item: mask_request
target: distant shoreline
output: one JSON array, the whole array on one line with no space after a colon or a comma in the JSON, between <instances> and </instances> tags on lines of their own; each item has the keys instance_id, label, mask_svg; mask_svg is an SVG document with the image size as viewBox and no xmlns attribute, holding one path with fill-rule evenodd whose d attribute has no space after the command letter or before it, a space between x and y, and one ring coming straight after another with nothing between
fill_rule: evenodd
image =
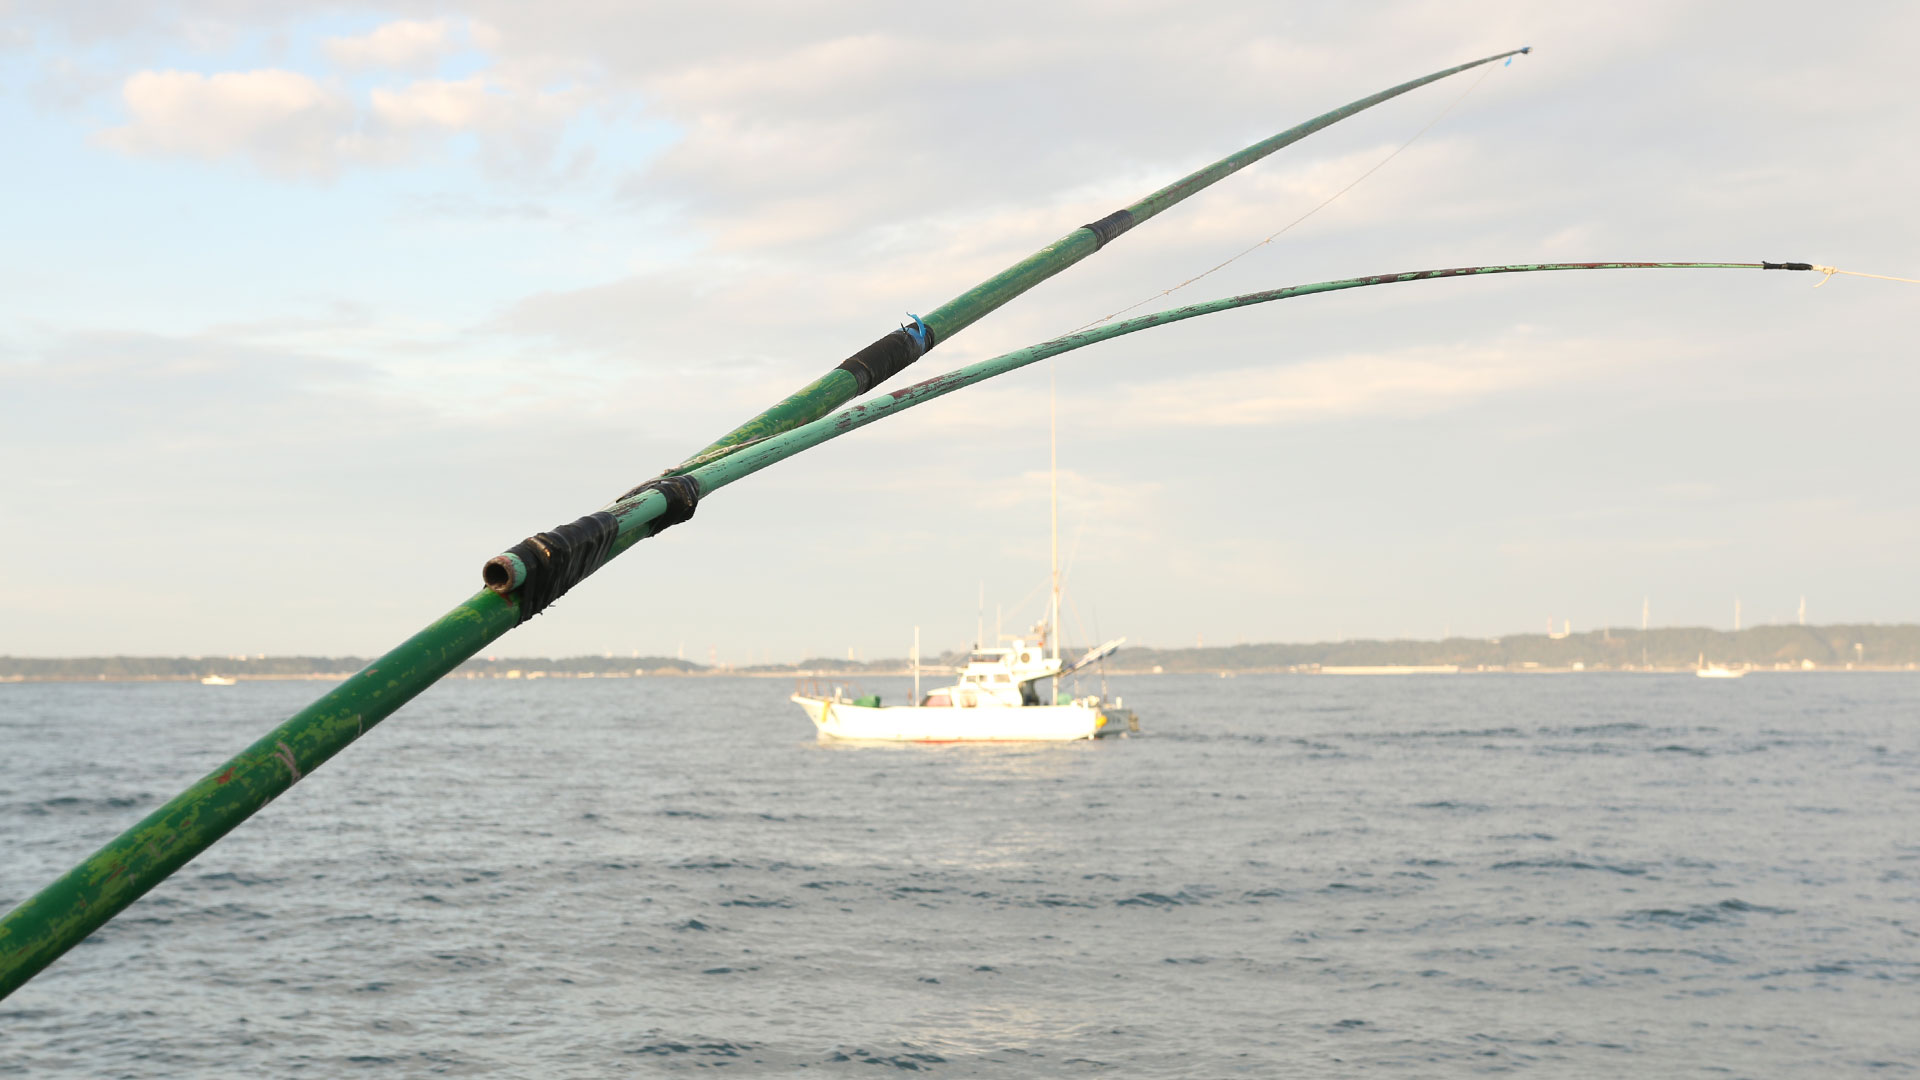
<instances>
[{"instance_id":1,"label":"distant shoreline","mask_svg":"<svg viewBox=\"0 0 1920 1080\"><path fill-rule=\"evenodd\" d=\"M1481 675L1547 676L1554 675L1654 675L1694 674L1694 667L1566 668L1535 667L1531 668L1478 667L1447 671L1429 670L1388 671L1318 670L1308 667L1170 671L1110 666L1103 674L1112 677L1194 676L1224 678L1265 675L1291 675L1336 678L1467 677ZM714 668L692 671L665 671L641 674L554 672L532 669L514 673L453 673L444 681L466 681L474 679L536 681L544 679L689 679L718 678L843 680L865 678L912 677L912 669L865 669L857 671L779 671ZM29 677L16 674L0 677L0 684L64 684L199 683L203 676L186 675ZM1920 662L1897 665L1851 665L1822 668L1737 668L1744 674L1773 676L1872 673L1920 673ZM352 673L337 673L252 675L243 673L226 676L237 682L343 682ZM925 677L937 678L951 673L953 668L927 666L920 673Z\"/></svg>"},{"instance_id":2,"label":"distant shoreline","mask_svg":"<svg viewBox=\"0 0 1920 1080\"><path fill-rule=\"evenodd\" d=\"M1700 661L1755 672L1920 671L1920 624L1842 624L1822 626L1761 626L1734 632L1704 628L1600 629L1578 633L1512 635L1499 638L1251 644L1173 649L1143 647L1123 649L1105 668L1107 675L1200 674L1319 674L1344 677L1499 673L1532 674L1691 672ZM247 681L339 681L369 665L371 658L254 655L249 657L0 657L0 683L51 682L194 682L211 675ZM815 679L907 676L913 671L903 657L858 661L810 658L792 664L704 665L678 658L601 656L472 659L458 666L448 678L635 678L724 676ZM923 660L922 672L939 678L964 662L964 654L950 652ZM1073 657L1085 650L1075 647L1064 651Z\"/></svg>"}]
</instances>

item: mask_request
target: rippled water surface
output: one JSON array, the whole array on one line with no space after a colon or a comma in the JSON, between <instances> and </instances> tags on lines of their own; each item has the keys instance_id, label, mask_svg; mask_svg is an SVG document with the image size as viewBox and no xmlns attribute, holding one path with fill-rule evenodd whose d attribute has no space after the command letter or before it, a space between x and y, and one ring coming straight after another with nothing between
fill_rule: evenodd
<instances>
[{"instance_id":1,"label":"rippled water surface","mask_svg":"<svg viewBox=\"0 0 1920 1080\"><path fill-rule=\"evenodd\" d=\"M1137 678L1114 681L1148 733L1134 739L1054 746L851 747L817 743L784 682L737 678L452 683L429 692L153 892L0 1007L0 1076L606 1076L723 1067L729 1072L876 1075L876 1067L951 1075L1319 1076L1527 1071L1556 1076L1914 1075L1920 1052L1920 676L1761 674L1737 682L1617 675L1558 676ZM0 686L0 907L14 904L326 687L309 683Z\"/></svg>"}]
</instances>

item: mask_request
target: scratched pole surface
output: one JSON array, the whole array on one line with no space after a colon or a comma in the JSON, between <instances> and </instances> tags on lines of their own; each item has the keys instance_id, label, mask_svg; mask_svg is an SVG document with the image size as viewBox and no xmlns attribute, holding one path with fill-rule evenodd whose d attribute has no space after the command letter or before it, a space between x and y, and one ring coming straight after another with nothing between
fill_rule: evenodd
<instances>
[{"instance_id":1,"label":"scratched pole surface","mask_svg":"<svg viewBox=\"0 0 1920 1080\"><path fill-rule=\"evenodd\" d=\"M0 920L0 1000L126 907L398 708L515 624L517 604L483 590L246 748Z\"/></svg>"},{"instance_id":2,"label":"scratched pole surface","mask_svg":"<svg viewBox=\"0 0 1920 1080\"><path fill-rule=\"evenodd\" d=\"M1470 69L1530 51L1520 48L1449 68L1398 85L1350 103L1265 139L1172 183L1098 222L1075 230L930 312L922 320L931 348L1048 279L1088 257L1118 235L1275 152L1333 124L1407 92ZM687 472L726 453L730 447L768 437L822 417L865 390L848 371L837 368L719 438L671 472Z\"/></svg>"},{"instance_id":3,"label":"scratched pole surface","mask_svg":"<svg viewBox=\"0 0 1920 1080\"><path fill-rule=\"evenodd\" d=\"M0 1000L5 997L101 925L373 726L517 623L519 600L489 590L478 593L198 782L0 920ZM1514 50L1424 76L1359 100L1276 135L1198 171L1091 226L1082 227L935 310L923 320L930 342L943 340L1088 255L1121 232L1305 136L1414 88L1526 50ZM712 460L740 443L764 438L826 415L861 390L851 374L839 368L728 434L689 461L689 466ZM619 519L620 529L609 560L652 533L651 522L667 508L664 496L652 491L618 500L607 508Z\"/></svg>"}]
</instances>

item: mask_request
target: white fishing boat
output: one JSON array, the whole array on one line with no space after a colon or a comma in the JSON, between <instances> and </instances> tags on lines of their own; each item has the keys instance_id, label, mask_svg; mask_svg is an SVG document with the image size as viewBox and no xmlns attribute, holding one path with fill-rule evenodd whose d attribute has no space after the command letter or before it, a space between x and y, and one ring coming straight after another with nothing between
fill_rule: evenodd
<instances>
[{"instance_id":1,"label":"white fishing boat","mask_svg":"<svg viewBox=\"0 0 1920 1080\"><path fill-rule=\"evenodd\" d=\"M227 686L236 685L237 681L235 678L222 676L218 674L210 674L199 680L203 685L216 686Z\"/></svg>"},{"instance_id":2,"label":"white fishing boat","mask_svg":"<svg viewBox=\"0 0 1920 1080\"><path fill-rule=\"evenodd\" d=\"M915 704L884 706L878 695L854 697L843 686L821 693L796 693L791 698L806 712L821 737L847 740L939 743L975 741L1071 741L1139 731L1136 716L1118 699L1108 703L1098 694L1079 696L1056 690L1052 704L1044 702L1038 683L1067 676L1115 652L1125 639L1117 639L1089 652L1066 668L1041 645L1016 640L1008 647L974 649L954 684L919 695L916 677Z\"/></svg>"},{"instance_id":3,"label":"white fishing boat","mask_svg":"<svg viewBox=\"0 0 1920 1080\"><path fill-rule=\"evenodd\" d=\"M1061 587L1058 535L1058 477L1052 404L1050 400L1051 600L1048 618L1035 627L1036 641L1015 640L1010 647L981 647L976 643L954 684L920 695L918 628L913 648L914 703L884 706L878 695L856 696L839 686L825 692L796 692L791 699L803 708L822 738L868 741L943 743L979 741L1073 741L1139 731L1137 719L1117 698L1109 704L1098 694L1080 696L1060 690L1060 680L1112 654L1126 639L1115 639L1089 651L1074 663L1063 667L1058 648ZM1049 693L1043 698L1039 684L1047 681Z\"/></svg>"},{"instance_id":4,"label":"white fishing boat","mask_svg":"<svg viewBox=\"0 0 1920 1080\"><path fill-rule=\"evenodd\" d=\"M1695 672L1696 676L1702 678L1725 679L1735 679L1743 677L1746 673L1746 669L1732 669L1719 664L1707 664L1704 659L1704 654L1701 654Z\"/></svg>"}]
</instances>

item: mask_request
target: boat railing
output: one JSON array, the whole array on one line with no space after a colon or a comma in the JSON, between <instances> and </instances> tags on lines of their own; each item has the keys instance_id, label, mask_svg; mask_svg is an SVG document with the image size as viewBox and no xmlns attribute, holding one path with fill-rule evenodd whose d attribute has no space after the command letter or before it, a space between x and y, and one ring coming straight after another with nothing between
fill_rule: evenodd
<instances>
[{"instance_id":1,"label":"boat railing","mask_svg":"<svg viewBox=\"0 0 1920 1080\"><path fill-rule=\"evenodd\" d=\"M826 700L840 703L851 702L866 695L857 683L847 679L825 678L815 676L796 679L794 694L799 696Z\"/></svg>"}]
</instances>

